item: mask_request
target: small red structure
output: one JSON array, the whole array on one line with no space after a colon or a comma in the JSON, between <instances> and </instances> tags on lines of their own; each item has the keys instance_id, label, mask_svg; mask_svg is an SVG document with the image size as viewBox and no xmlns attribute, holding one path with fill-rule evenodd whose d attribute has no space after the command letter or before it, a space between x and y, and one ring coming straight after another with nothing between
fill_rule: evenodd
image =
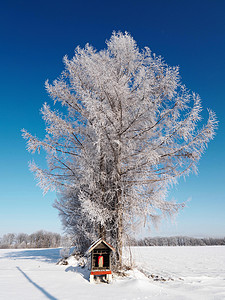
<instances>
[{"instance_id":1,"label":"small red structure","mask_svg":"<svg viewBox=\"0 0 225 300\"><path fill-rule=\"evenodd\" d=\"M115 249L103 239L99 239L91 245L87 251L88 254L92 253L91 254L91 265L90 282L93 282L95 277L105 275L105 279L108 283L112 281L111 262L111 252L116 250Z\"/></svg>"}]
</instances>

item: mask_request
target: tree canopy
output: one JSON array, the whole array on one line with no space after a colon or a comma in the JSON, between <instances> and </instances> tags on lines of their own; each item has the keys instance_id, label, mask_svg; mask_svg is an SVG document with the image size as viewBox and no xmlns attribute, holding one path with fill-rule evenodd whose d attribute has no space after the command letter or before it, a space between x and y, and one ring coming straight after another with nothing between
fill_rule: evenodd
<instances>
[{"instance_id":1,"label":"tree canopy","mask_svg":"<svg viewBox=\"0 0 225 300\"><path fill-rule=\"evenodd\" d=\"M169 67L161 57L157 57L147 46L141 51L129 33L114 32L106 44L106 49L98 51L88 44L83 48L77 47L72 58L64 57L65 68L60 77L51 84L47 81L46 88L54 103L59 102L63 107L62 111L53 110L45 103L41 111L46 127L46 136L42 141L24 130L22 135L27 139L28 151L35 152L44 149L47 154L48 169L43 169L31 162L31 170L35 173L41 188L46 192L50 189L58 191L59 198L55 205L59 209L65 226L82 239L92 239L100 235L107 238L117 249L117 259L121 264L122 244L124 237L140 225L156 221L162 216L172 216L184 205L166 200L168 190L179 178L197 170L197 164L208 143L214 136L217 123L214 113L210 110L207 122L201 126L201 101L199 95L190 92L181 82L179 67Z\"/></svg>"}]
</instances>

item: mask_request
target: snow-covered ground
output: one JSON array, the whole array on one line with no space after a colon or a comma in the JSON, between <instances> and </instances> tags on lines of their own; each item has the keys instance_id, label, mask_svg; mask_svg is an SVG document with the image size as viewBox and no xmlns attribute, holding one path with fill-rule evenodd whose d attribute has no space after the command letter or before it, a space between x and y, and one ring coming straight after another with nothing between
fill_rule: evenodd
<instances>
[{"instance_id":1,"label":"snow-covered ground","mask_svg":"<svg viewBox=\"0 0 225 300\"><path fill-rule=\"evenodd\" d=\"M66 266L55 265L59 258L60 249L46 249L0 250L0 299L6 300L11 299L21 300L50 299L64 300L69 299L89 299L93 300L98 299L116 299L126 300L157 299L162 300L166 299L175 300L189 299L204 300L210 299L217 300L225 299L225 246L214 246L210 247L132 247L133 257L138 268L130 272L128 277L119 279L115 277L112 284L90 284L88 280L88 274L87 270L79 268L75 260L71 260L70 264ZM160 279L166 279L166 281L158 280L156 276Z\"/></svg>"}]
</instances>

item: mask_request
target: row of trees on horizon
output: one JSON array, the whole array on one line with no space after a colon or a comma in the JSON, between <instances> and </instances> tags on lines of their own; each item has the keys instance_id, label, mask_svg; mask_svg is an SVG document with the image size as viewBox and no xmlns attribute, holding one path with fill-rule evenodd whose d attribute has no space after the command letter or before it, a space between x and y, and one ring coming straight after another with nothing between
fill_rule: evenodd
<instances>
[{"instance_id":1,"label":"row of trees on horizon","mask_svg":"<svg viewBox=\"0 0 225 300\"><path fill-rule=\"evenodd\" d=\"M148 237L138 240L133 239L130 243L133 246L206 246L221 245L225 245L225 237L223 238L196 238L184 236L172 236L170 237Z\"/></svg>"},{"instance_id":2,"label":"row of trees on horizon","mask_svg":"<svg viewBox=\"0 0 225 300\"><path fill-rule=\"evenodd\" d=\"M73 241L73 237L68 235L64 236L57 233L49 232L42 230L36 232L31 234L21 233L18 234L12 233L5 234L0 240L0 249L13 249L36 248L48 248L67 247L76 246ZM221 245L225 245L225 238L196 238L184 236L173 236L169 237L146 237L142 239L131 239L129 243L130 246L206 246Z\"/></svg>"},{"instance_id":3,"label":"row of trees on horizon","mask_svg":"<svg viewBox=\"0 0 225 300\"><path fill-rule=\"evenodd\" d=\"M32 248L56 248L68 244L69 237L67 236L61 236L61 235L57 233L49 232L42 230L40 230L36 232L31 234L21 233L17 234L13 233L4 234L2 238L0 238L0 249L7 249L11 248L15 249Z\"/></svg>"}]
</instances>

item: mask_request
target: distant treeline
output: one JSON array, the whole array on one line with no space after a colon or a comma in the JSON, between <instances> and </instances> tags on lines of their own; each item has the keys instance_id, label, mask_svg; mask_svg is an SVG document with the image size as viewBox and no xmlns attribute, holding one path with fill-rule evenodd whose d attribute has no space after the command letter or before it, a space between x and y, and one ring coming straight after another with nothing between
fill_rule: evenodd
<instances>
[{"instance_id":1,"label":"distant treeline","mask_svg":"<svg viewBox=\"0 0 225 300\"><path fill-rule=\"evenodd\" d=\"M36 232L29 235L24 233L14 234L15 233L10 233L6 234L1 238L0 239L0 249L16 248L20 249L21 248L55 248L65 244L69 238L65 236L62 237L60 234L56 233L40 230Z\"/></svg>"},{"instance_id":2,"label":"distant treeline","mask_svg":"<svg viewBox=\"0 0 225 300\"><path fill-rule=\"evenodd\" d=\"M225 238L195 238L183 236L173 236L171 237L152 237L154 238L147 237L143 239L139 240L132 240L131 243L132 246L204 246L221 245L225 245Z\"/></svg>"},{"instance_id":3,"label":"distant treeline","mask_svg":"<svg viewBox=\"0 0 225 300\"><path fill-rule=\"evenodd\" d=\"M49 232L42 230L36 232L29 235L25 233L18 233L20 234L10 233L6 234L1 238L0 236L0 249L6 249L13 248L11 249L32 248L50 248L65 247L65 245L68 247L75 246L72 241L72 237L68 236L62 236L57 233ZM139 240L133 239L130 240L130 246L206 246L221 245L225 245L225 238L195 238L183 236L174 236L170 237L147 237Z\"/></svg>"}]
</instances>

